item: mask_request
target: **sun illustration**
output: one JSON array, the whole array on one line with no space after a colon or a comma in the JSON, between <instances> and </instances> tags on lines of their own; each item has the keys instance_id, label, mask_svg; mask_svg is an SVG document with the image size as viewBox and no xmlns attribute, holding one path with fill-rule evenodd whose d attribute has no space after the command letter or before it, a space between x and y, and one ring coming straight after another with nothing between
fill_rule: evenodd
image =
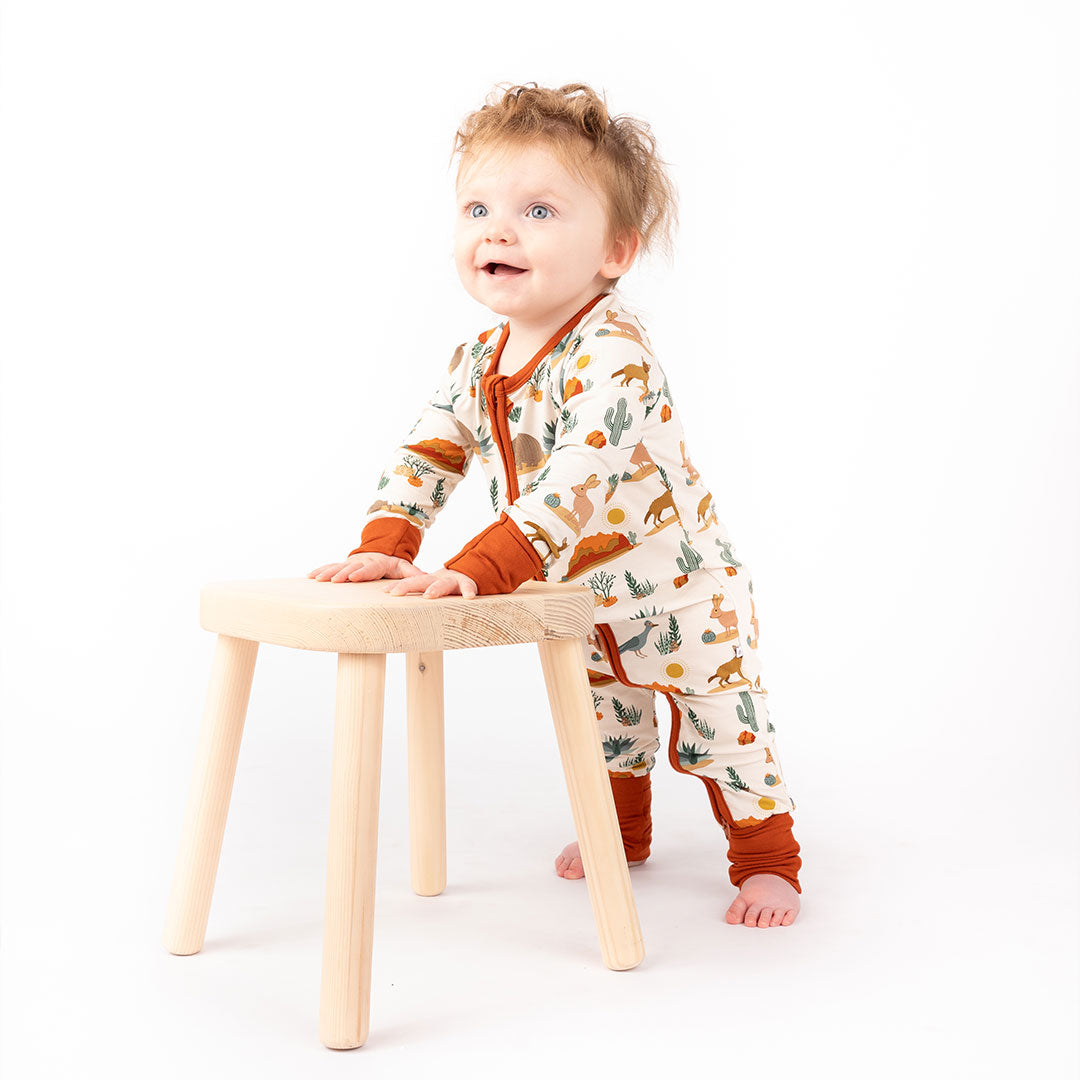
<instances>
[{"instance_id":1,"label":"sun illustration","mask_svg":"<svg viewBox=\"0 0 1080 1080\"><path fill-rule=\"evenodd\" d=\"M615 529L622 529L630 520L629 510L626 505L620 502L613 501L604 506L602 517L606 526Z\"/></svg>"},{"instance_id":2,"label":"sun illustration","mask_svg":"<svg viewBox=\"0 0 1080 1080\"><path fill-rule=\"evenodd\" d=\"M666 666L664 670L667 677L673 680L682 678L686 671L685 666L678 662L671 662Z\"/></svg>"}]
</instances>

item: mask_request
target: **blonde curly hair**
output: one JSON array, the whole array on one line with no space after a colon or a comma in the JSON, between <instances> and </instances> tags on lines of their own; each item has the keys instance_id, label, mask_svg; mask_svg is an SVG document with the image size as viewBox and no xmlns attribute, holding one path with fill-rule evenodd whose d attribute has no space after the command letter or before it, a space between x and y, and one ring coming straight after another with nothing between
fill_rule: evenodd
<instances>
[{"instance_id":1,"label":"blonde curly hair","mask_svg":"<svg viewBox=\"0 0 1080 1080\"><path fill-rule=\"evenodd\" d=\"M672 237L678 223L677 192L656 149L657 143L647 123L626 114L610 117L605 100L586 84L567 84L555 89L540 87L535 82L517 85L496 84L480 109L467 114L455 135L450 160L461 153L456 179L458 186L467 163L476 161L482 153L514 151L540 141L569 173L600 192L607 211L606 249L610 251L617 239L636 232L641 238L640 254L650 252L658 240L669 258L673 250Z\"/></svg>"}]
</instances>

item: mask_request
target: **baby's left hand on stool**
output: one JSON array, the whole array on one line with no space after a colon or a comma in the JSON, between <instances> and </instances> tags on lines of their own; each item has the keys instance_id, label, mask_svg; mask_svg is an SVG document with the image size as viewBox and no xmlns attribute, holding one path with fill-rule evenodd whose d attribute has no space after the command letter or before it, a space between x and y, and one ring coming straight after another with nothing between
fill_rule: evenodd
<instances>
[{"instance_id":1,"label":"baby's left hand on stool","mask_svg":"<svg viewBox=\"0 0 1080 1080\"><path fill-rule=\"evenodd\" d=\"M459 594L464 598L474 598L478 592L476 581L461 573L444 568L432 574L418 574L403 578L386 586L384 590L391 595L401 595L418 592L422 593L424 598L437 598L442 596Z\"/></svg>"}]
</instances>

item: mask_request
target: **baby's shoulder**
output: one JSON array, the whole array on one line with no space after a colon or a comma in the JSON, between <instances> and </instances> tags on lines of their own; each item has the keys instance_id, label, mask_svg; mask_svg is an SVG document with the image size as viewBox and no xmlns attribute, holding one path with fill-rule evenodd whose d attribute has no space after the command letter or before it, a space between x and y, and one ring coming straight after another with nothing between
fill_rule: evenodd
<instances>
[{"instance_id":1,"label":"baby's shoulder","mask_svg":"<svg viewBox=\"0 0 1080 1080\"><path fill-rule=\"evenodd\" d=\"M571 378L593 383L626 377L628 371L658 369L654 350L639 312L617 301L606 298L590 312L589 317L570 337L563 352L551 361L549 379L553 385L563 386Z\"/></svg>"}]
</instances>

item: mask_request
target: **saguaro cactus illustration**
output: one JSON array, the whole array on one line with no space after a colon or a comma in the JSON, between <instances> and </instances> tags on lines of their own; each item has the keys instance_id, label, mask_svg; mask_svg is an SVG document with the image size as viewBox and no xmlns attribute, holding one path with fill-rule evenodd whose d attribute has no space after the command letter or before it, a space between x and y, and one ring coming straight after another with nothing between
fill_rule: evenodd
<instances>
[{"instance_id":1,"label":"saguaro cactus illustration","mask_svg":"<svg viewBox=\"0 0 1080 1080\"><path fill-rule=\"evenodd\" d=\"M608 408L605 414L604 422L610 433L609 441L612 446L617 446L623 432L631 426L631 418L627 413L627 403L625 398L620 398L617 406Z\"/></svg>"},{"instance_id":2,"label":"saguaro cactus illustration","mask_svg":"<svg viewBox=\"0 0 1080 1080\"><path fill-rule=\"evenodd\" d=\"M693 550L684 539L680 544L683 554L683 558L676 558L677 565L683 574L688 574L695 570L701 565L703 560L702 556Z\"/></svg>"},{"instance_id":3,"label":"saguaro cactus illustration","mask_svg":"<svg viewBox=\"0 0 1080 1080\"><path fill-rule=\"evenodd\" d=\"M749 726L752 731L756 733L759 729L756 719L756 714L752 696L749 692L740 692L739 695L742 705L737 705L736 709L740 722Z\"/></svg>"}]
</instances>

